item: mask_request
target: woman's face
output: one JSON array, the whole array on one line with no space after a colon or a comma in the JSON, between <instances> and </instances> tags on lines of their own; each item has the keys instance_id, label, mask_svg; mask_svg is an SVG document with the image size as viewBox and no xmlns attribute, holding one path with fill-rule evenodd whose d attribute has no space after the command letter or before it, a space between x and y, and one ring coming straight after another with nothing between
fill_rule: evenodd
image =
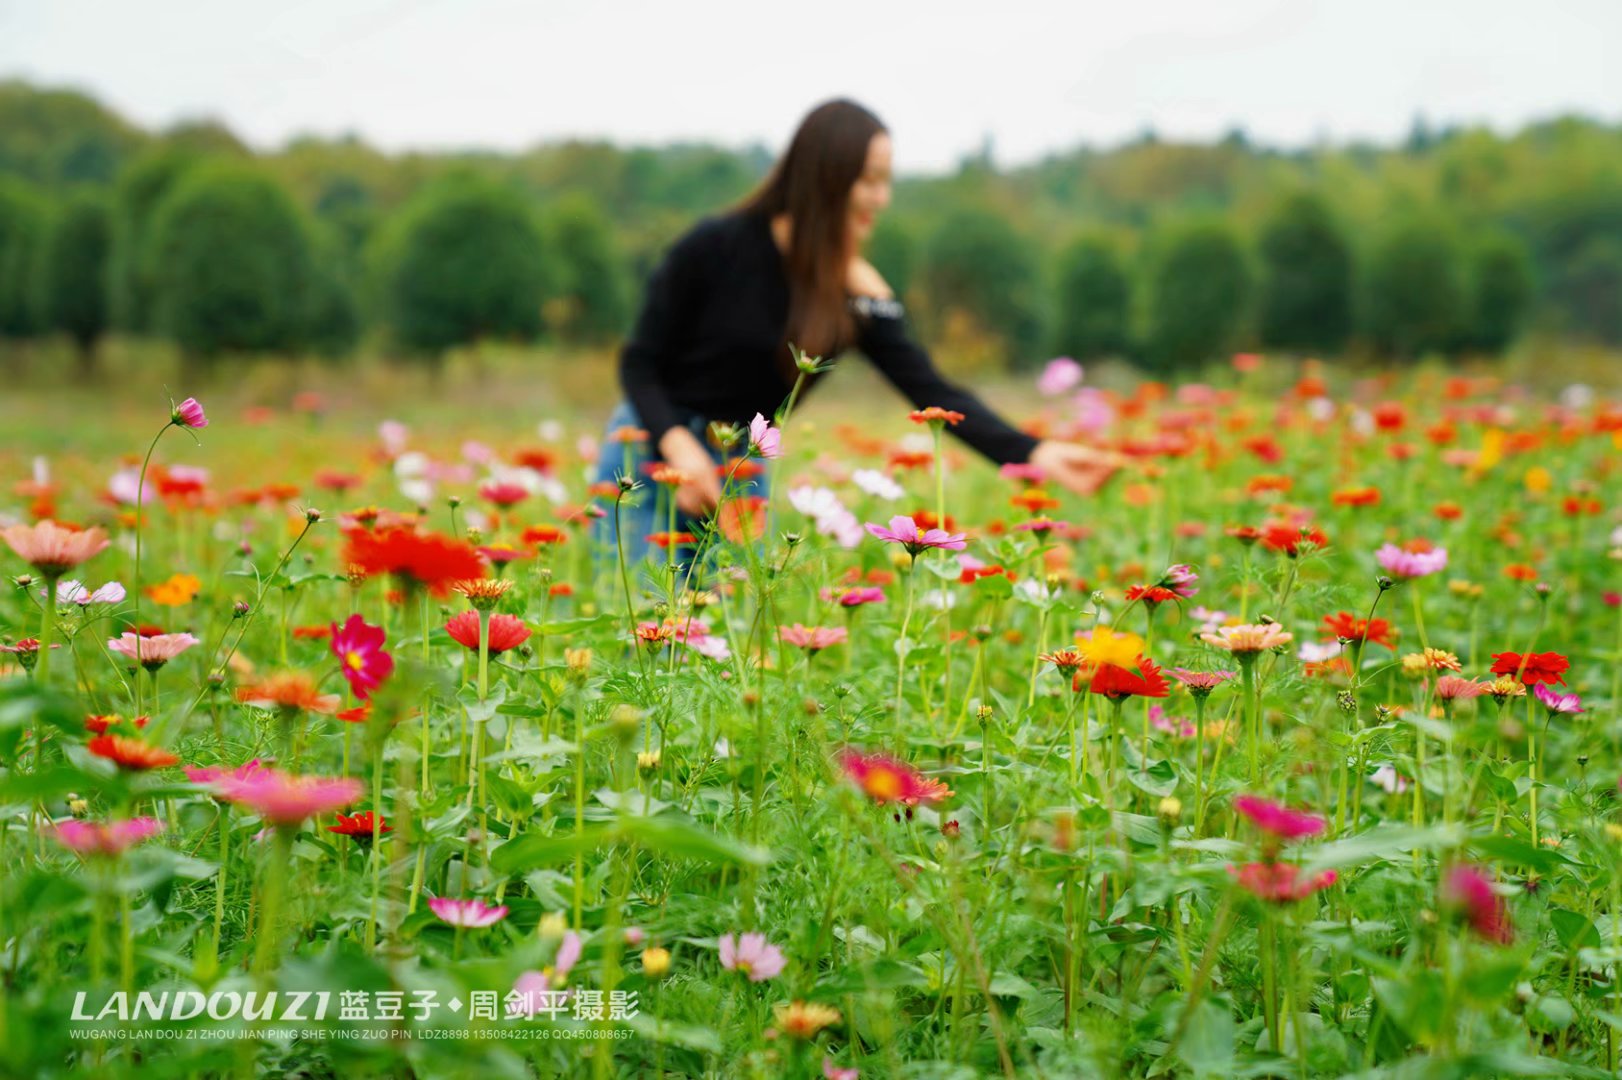
<instances>
[{"instance_id":1,"label":"woman's face","mask_svg":"<svg viewBox=\"0 0 1622 1080\"><path fill-rule=\"evenodd\" d=\"M871 234L879 213L889 205L891 194L892 145L889 134L881 131L875 134L869 143L863 171L851 188L849 200L849 229L852 237L859 247Z\"/></svg>"}]
</instances>

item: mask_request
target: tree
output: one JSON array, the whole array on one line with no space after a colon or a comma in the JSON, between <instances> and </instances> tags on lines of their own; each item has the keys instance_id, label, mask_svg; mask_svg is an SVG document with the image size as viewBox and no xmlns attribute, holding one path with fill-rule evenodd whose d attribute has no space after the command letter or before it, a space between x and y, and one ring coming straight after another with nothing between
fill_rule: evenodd
<instances>
[{"instance_id":1,"label":"tree","mask_svg":"<svg viewBox=\"0 0 1622 1080\"><path fill-rule=\"evenodd\" d=\"M1031 245L1012 228L1002 216L972 208L948 214L933 235L928 246L922 280L931 306L940 318L955 308L971 316L979 325L1002 337L1010 361L1034 364L1043 336L1043 319L1037 304L1040 293L1036 260Z\"/></svg>"},{"instance_id":2,"label":"tree","mask_svg":"<svg viewBox=\"0 0 1622 1080\"><path fill-rule=\"evenodd\" d=\"M1055 348L1058 353L1082 359L1123 353L1128 348L1131 305L1131 283L1116 245L1103 236L1085 236L1074 241L1060 253L1058 260L1058 309Z\"/></svg>"},{"instance_id":3,"label":"tree","mask_svg":"<svg viewBox=\"0 0 1622 1080\"><path fill-rule=\"evenodd\" d=\"M0 177L0 337L30 337L40 329L36 291L32 284L47 226L44 200L31 187L21 182Z\"/></svg>"},{"instance_id":4,"label":"tree","mask_svg":"<svg viewBox=\"0 0 1622 1080\"><path fill-rule=\"evenodd\" d=\"M1533 295L1533 283L1529 258L1525 245L1508 233L1490 233L1478 240L1471 252L1468 273L1470 315L1464 330L1464 348L1497 355L1503 353L1514 340L1525 322Z\"/></svg>"},{"instance_id":5,"label":"tree","mask_svg":"<svg viewBox=\"0 0 1622 1080\"><path fill-rule=\"evenodd\" d=\"M1364 311L1365 332L1376 348L1398 357L1414 357L1430 351L1445 350L1457 344L1467 311L1467 298L1457 243L1449 229L1435 219L1420 217L1396 222L1377 240L1369 260L1365 288Z\"/></svg>"},{"instance_id":6,"label":"tree","mask_svg":"<svg viewBox=\"0 0 1622 1080\"><path fill-rule=\"evenodd\" d=\"M154 269L147 261L152 251L151 228L155 210L183 176L199 162L193 153L171 150L158 150L136 160L120 175L114 191L113 220L113 242L110 273L110 291L114 326L133 333L146 333L156 328L153 309Z\"/></svg>"},{"instance_id":7,"label":"tree","mask_svg":"<svg viewBox=\"0 0 1622 1080\"><path fill-rule=\"evenodd\" d=\"M108 328L110 320L109 267L112 239L111 210L105 197L83 191L71 197L56 216L45 242L39 282L39 308L44 328L67 334L78 348L82 374L89 375L94 371L95 347Z\"/></svg>"},{"instance_id":8,"label":"tree","mask_svg":"<svg viewBox=\"0 0 1622 1080\"><path fill-rule=\"evenodd\" d=\"M218 161L189 170L154 212L147 264L152 270L157 326L169 335L191 360L212 358L229 351L276 351L297 348L306 329L312 260L308 227L297 206L279 185L249 165Z\"/></svg>"},{"instance_id":9,"label":"tree","mask_svg":"<svg viewBox=\"0 0 1622 1080\"><path fill-rule=\"evenodd\" d=\"M548 273L558 293L549 309L558 312L557 320L548 319L550 329L572 342L600 343L624 331L629 316L625 260L616 242L613 228L594 199L581 193L567 197L551 209L544 220L542 254L554 268Z\"/></svg>"},{"instance_id":10,"label":"tree","mask_svg":"<svg viewBox=\"0 0 1622 1080\"><path fill-rule=\"evenodd\" d=\"M1262 230L1259 246L1262 266L1259 323L1259 336L1263 346L1304 351L1336 351L1343 347L1352 329L1353 263L1350 242L1325 203L1313 194L1301 193L1286 200Z\"/></svg>"},{"instance_id":11,"label":"tree","mask_svg":"<svg viewBox=\"0 0 1622 1080\"><path fill-rule=\"evenodd\" d=\"M910 228L891 217L885 217L876 224L866 243L866 257L898 298L904 298L912 283L916 264L917 246Z\"/></svg>"},{"instance_id":12,"label":"tree","mask_svg":"<svg viewBox=\"0 0 1622 1080\"><path fill-rule=\"evenodd\" d=\"M1243 327L1251 294L1251 276L1240 240L1230 225L1215 220L1185 224L1164 235L1150 272L1149 287L1148 353L1152 364L1164 370L1194 365L1232 350Z\"/></svg>"},{"instance_id":13,"label":"tree","mask_svg":"<svg viewBox=\"0 0 1622 1080\"><path fill-rule=\"evenodd\" d=\"M541 304L551 282L542 248L542 237L527 205L516 192L481 179L459 174L424 191L403 212L378 252L381 298L386 320L399 344L409 352L438 361L446 349L490 336L533 338L542 328Z\"/></svg>"}]
</instances>

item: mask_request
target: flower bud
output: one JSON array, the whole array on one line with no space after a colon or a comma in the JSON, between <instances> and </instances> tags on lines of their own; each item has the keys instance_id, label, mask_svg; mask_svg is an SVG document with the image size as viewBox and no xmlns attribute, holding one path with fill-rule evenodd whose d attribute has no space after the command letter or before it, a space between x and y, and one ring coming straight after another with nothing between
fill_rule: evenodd
<instances>
[{"instance_id":1,"label":"flower bud","mask_svg":"<svg viewBox=\"0 0 1622 1080\"><path fill-rule=\"evenodd\" d=\"M641 965L643 973L647 978L654 979L662 978L668 973L671 963L671 953L666 949L656 946L645 949L641 955Z\"/></svg>"}]
</instances>

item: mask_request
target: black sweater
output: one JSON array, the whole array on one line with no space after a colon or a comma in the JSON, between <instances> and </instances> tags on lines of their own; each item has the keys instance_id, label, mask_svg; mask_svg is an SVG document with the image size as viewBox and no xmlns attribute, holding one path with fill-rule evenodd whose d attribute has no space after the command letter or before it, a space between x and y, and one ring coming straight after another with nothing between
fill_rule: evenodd
<instances>
[{"instance_id":1,"label":"black sweater","mask_svg":"<svg viewBox=\"0 0 1622 1080\"><path fill-rule=\"evenodd\" d=\"M765 215L732 212L704 218L675 242L649 279L645 302L620 356L620 382L655 444L666 431L681 424L683 410L713 420L745 423L757 412L770 417L790 392L781 364L790 297L784 262ZM878 298L850 297L858 332L857 348L917 407L937 406L963 413L966 419L948 430L995 463L1025 462L1038 440L1009 426L973 394L941 377L925 351L908 336L900 302Z\"/></svg>"}]
</instances>

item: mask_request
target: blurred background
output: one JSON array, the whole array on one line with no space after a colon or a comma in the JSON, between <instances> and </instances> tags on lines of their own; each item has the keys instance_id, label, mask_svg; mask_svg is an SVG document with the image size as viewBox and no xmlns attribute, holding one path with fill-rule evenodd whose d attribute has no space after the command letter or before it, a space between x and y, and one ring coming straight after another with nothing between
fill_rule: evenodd
<instances>
[{"instance_id":1,"label":"blurred background","mask_svg":"<svg viewBox=\"0 0 1622 1080\"><path fill-rule=\"evenodd\" d=\"M1622 319L1622 4L1573 0L1535 12L1515 3L1164 3L1150 6L1009 4L954 13L936 4L826 4L775 9L737 3L260 2L127 4L0 1L0 376L0 417L36 416L90 393L105 401L206 389L278 404L302 389L366 398L399 394L515 415L611 402L615 350L634 317L645 276L674 236L751 189L811 106L848 95L876 110L894 134L899 182L867 255L907 302L918 336L943 366L997 392L1057 354L1078 358L1103 378L1172 377L1247 350L1368 368L1422 362L1615 380Z\"/></svg>"}]
</instances>

